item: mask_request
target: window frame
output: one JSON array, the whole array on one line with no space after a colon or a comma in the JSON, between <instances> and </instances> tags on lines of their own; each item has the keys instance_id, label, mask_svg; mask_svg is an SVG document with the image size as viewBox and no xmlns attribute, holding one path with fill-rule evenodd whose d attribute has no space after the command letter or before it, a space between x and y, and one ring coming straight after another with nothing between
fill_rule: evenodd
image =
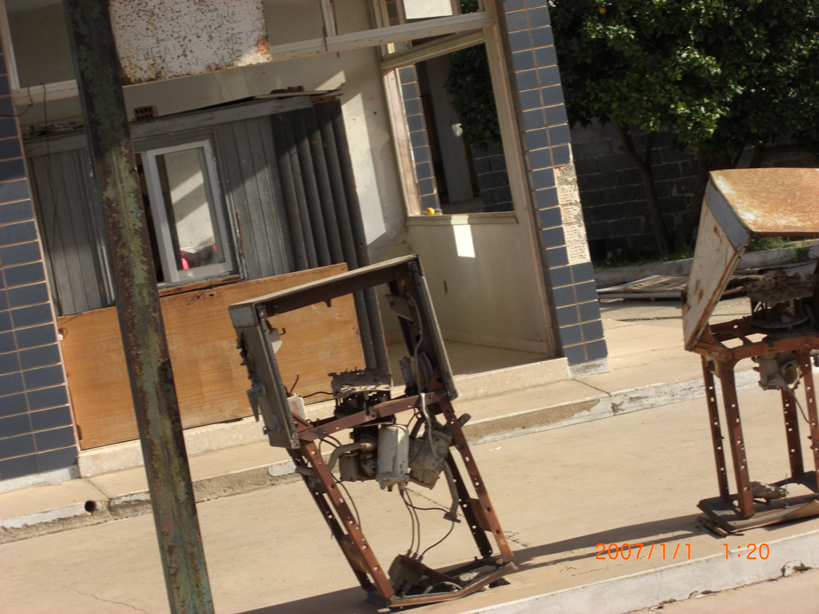
<instances>
[{"instance_id":1,"label":"window frame","mask_svg":"<svg viewBox=\"0 0 819 614\"><path fill-rule=\"evenodd\" d=\"M143 169L148 192L149 206L151 210L154 233L160 258L164 281L159 283L160 287L196 282L206 279L238 273L231 228L227 221L227 214L218 179L218 171L213 144L210 139L197 139L170 146L147 149L140 152L143 160ZM199 157L206 175L205 189L217 242L225 258L224 262L183 270L178 266L171 232L171 224L166 209L167 205L161 184L159 171L156 159L163 154L201 148Z\"/></svg>"}]
</instances>

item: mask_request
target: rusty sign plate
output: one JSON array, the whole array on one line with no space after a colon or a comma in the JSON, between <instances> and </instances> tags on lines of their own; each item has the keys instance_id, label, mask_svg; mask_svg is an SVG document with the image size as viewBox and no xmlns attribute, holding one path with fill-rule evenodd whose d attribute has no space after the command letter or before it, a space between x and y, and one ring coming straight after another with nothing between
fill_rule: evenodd
<instances>
[{"instance_id":1,"label":"rusty sign plate","mask_svg":"<svg viewBox=\"0 0 819 614\"><path fill-rule=\"evenodd\" d=\"M161 0L108 0L124 84L134 84L204 73L223 69L269 62L271 58L261 0L176 0L172 2Z\"/></svg>"}]
</instances>

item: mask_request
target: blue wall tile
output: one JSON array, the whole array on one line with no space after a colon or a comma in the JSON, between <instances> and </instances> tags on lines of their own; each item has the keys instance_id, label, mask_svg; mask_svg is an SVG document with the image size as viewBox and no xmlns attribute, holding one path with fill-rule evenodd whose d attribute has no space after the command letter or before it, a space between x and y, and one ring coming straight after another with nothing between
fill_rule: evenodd
<instances>
[{"instance_id":1,"label":"blue wall tile","mask_svg":"<svg viewBox=\"0 0 819 614\"><path fill-rule=\"evenodd\" d=\"M0 226L0 245L8 245L25 242L33 241L37 239L37 235L35 225L33 221L16 223ZM5 223L1 218L0 223Z\"/></svg>"},{"instance_id":2,"label":"blue wall tile","mask_svg":"<svg viewBox=\"0 0 819 614\"><path fill-rule=\"evenodd\" d=\"M27 456L6 460L0 461L0 479L5 480L32 474L39 472L39 465L37 455L32 454Z\"/></svg>"},{"instance_id":3,"label":"blue wall tile","mask_svg":"<svg viewBox=\"0 0 819 614\"><path fill-rule=\"evenodd\" d=\"M41 260L41 254L39 244L35 241L26 243L21 243L0 248L0 262L4 266L8 266Z\"/></svg>"},{"instance_id":4,"label":"blue wall tile","mask_svg":"<svg viewBox=\"0 0 819 614\"><path fill-rule=\"evenodd\" d=\"M19 352L21 367L23 369L30 369L49 365L60 364L60 356L58 344L52 344L24 350Z\"/></svg>"},{"instance_id":5,"label":"blue wall tile","mask_svg":"<svg viewBox=\"0 0 819 614\"><path fill-rule=\"evenodd\" d=\"M0 397L0 416L8 416L21 413L26 412L28 408L25 393L19 393Z\"/></svg>"},{"instance_id":6,"label":"blue wall tile","mask_svg":"<svg viewBox=\"0 0 819 614\"><path fill-rule=\"evenodd\" d=\"M50 304L42 304L19 308L11 310L12 320L15 327L26 327L53 322L53 317Z\"/></svg>"},{"instance_id":7,"label":"blue wall tile","mask_svg":"<svg viewBox=\"0 0 819 614\"><path fill-rule=\"evenodd\" d=\"M559 326L565 326L579 323L577 308L574 306L567 306L565 307L561 307L555 310L557 317Z\"/></svg>"},{"instance_id":8,"label":"blue wall tile","mask_svg":"<svg viewBox=\"0 0 819 614\"><path fill-rule=\"evenodd\" d=\"M6 374L19 371L20 367L19 357L17 352L7 352L9 353L0 354L0 374Z\"/></svg>"},{"instance_id":9,"label":"blue wall tile","mask_svg":"<svg viewBox=\"0 0 819 614\"><path fill-rule=\"evenodd\" d=\"M43 452L38 455L42 472L49 471L76 465L78 456L78 451L75 445L65 448Z\"/></svg>"},{"instance_id":10,"label":"blue wall tile","mask_svg":"<svg viewBox=\"0 0 819 614\"><path fill-rule=\"evenodd\" d=\"M0 182L0 203L4 203L26 199L29 197L30 193L27 180L16 180L14 181L6 181Z\"/></svg>"},{"instance_id":11,"label":"blue wall tile","mask_svg":"<svg viewBox=\"0 0 819 614\"><path fill-rule=\"evenodd\" d=\"M559 329L562 343L564 346L582 343L583 340L580 325L571 325L567 326L561 326Z\"/></svg>"},{"instance_id":12,"label":"blue wall tile","mask_svg":"<svg viewBox=\"0 0 819 614\"><path fill-rule=\"evenodd\" d=\"M28 413L23 413L7 417L0 418L0 438L4 438L13 437L22 434L32 432L32 424ZM17 454L5 454L5 457L12 456L16 456L23 453ZM0 453L2 452L1 448Z\"/></svg>"},{"instance_id":13,"label":"blue wall tile","mask_svg":"<svg viewBox=\"0 0 819 614\"><path fill-rule=\"evenodd\" d=\"M76 445L73 427L69 426L55 429L37 432L34 435L37 445L37 449L41 451L63 448L69 446Z\"/></svg>"},{"instance_id":14,"label":"blue wall tile","mask_svg":"<svg viewBox=\"0 0 819 614\"><path fill-rule=\"evenodd\" d=\"M587 361L585 349L583 344L563 348L563 352L568 361L569 365L579 364Z\"/></svg>"},{"instance_id":15,"label":"blue wall tile","mask_svg":"<svg viewBox=\"0 0 819 614\"><path fill-rule=\"evenodd\" d=\"M64 383L62 368L61 364L52 366L42 367L23 371L24 382L27 390L31 390L40 388L44 388Z\"/></svg>"},{"instance_id":16,"label":"blue wall tile","mask_svg":"<svg viewBox=\"0 0 819 614\"><path fill-rule=\"evenodd\" d=\"M36 411L31 413L31 423L34 431L50 429L72 425L72 418L70 410L68 406L63 406L44 410Z\"/></svg>"},{"instance_id":17,"label":"blue wall tile","mask_svg":"<svg viewBox=\"0 0 819 614\"><path fill-rule=\"evenodd\" d=\"M0 457L5 459L34 453L36 451L34 438L30 432L26 434L0 439Z\"/></svg>"},{"instance_id":18,"label":"blue wall tile","mask_svg":"<svg viewBox=\"0 0 819 614\"><path fill-rule=\"evenodd\" d=\"M15 334L17 341L17 347L22 350L23 349L54 343L57 341L56 332L53 324L47 324L23 329L16 330Z\"/></svg>"},{"instance_id":19,"label":"blue wall tile","mask_svg":"<svg viewBox=\"0 0 819 614\"><path fill-rule=\"evenodd\" d=\"M19 285L28 284L45 280L45 273L42 261L14 266L6 266L3 270L7 288Z\"/></svg>"},{"instance_id":20,"label":"blue wall tile","mask_svg":"<svg viewBox=\"0 0 819 614\"><path fill-rule=\"evenodd\" d=\"M30 410L33 411L67 404L68 400L65 385L30 391L26 392L27 397Z\"/></svg>"},{"instance_id":21,"label":"blue wall tile","mask_svg":"<svg viewBox=\"0 0 819 614\"><path fill-rule=\"evenodd\" d=\"M0 353L4 353L14 351L16 348L16 343L14 337L14 333L10 331L0 333Z\"/></svg>"},{"instance_id":22,"label":"blue wall tile","mask_svg":"<svg viewBox=\"0 0 819 614\"><path fill-rule=\"evenodd\" d=\"M5 223L19 222L26 220L31 220L34 218L32 205L30 200L24 200L0 205L0 219Z\"/></svg>"},{"instance_id":23,"label":"blue wall tile","mask_svg":"<svg viewBox=\"0 0 819 614\"><path fill-rule=\"evenodd\" d=\"M46 283L39 283L28 285L15 287L7 291L9 304L12 307L18 307L31 305L41 303L47 303L49 299L48 289Z\"/></svg>"},{"instance_id":24,"label":"blue wall tile","mask_svg":"<svg viewBox=\"0 0 819 614\"><path fill-rule=\"evenodd\" d=\"M0 375L0 396L13 394L23 391L23 382L21 373L17 372L3 375Z\"/></svg>"}]
</instances>

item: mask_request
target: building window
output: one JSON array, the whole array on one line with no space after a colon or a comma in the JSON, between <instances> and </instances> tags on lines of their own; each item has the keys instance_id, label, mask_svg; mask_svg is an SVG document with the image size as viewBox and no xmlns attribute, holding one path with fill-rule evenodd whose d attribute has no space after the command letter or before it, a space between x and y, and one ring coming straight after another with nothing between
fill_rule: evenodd
<instances>
[{"instance_id":1,"label":"building window","mask_svg":"<svg viewBox=\"0 0 819 614\"><path fill-rule=\"evenodd\" d=\"M154 231L155 253L158 258L158 279L167 284L180 283L232 273L236 270L229 233L217 179L217 171L211 141L200 141L146 151L141 154L143 176L150 206L149 215Z\"/></svg>"}]
</instances>

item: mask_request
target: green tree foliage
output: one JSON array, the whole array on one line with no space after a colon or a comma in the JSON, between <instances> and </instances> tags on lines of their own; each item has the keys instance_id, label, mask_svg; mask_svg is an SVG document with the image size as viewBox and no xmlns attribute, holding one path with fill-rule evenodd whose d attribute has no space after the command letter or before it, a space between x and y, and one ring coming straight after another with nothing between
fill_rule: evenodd
<instances>
[{"instance_id":1,"label":"green tree foliage","mask_svg":"<svg viewBox=\"0 0 819 614\"><path fill-rule=\"evenodd\" d=\"M460 116L464 142L486 149L488 145L501 146L501 137L485 46L482 44L455 52L450 55L450 65L445 86L450 96L452 107Z\"/></svg>"},{"instance_id":2,"label":"green tree foliage","mask_svg":"<svg viewBox=\"0 0 819 614\"><path fill-rule=\"evenodd\" d=\"M491 145L501 148L501 137L485 44L481 44L452 53L445 87L450 95L452 107L459 115L463 131L462 135L465 142L485 150ZM478 0L461 0L460 5L462 14L478 11Z\"/></svg>"},{"instance_id":3,"label":"green tree foliage","mask_svg":"<svg viewBox=\"0 0 819 614\"><path fill-rule=\"evenodd\" d=\"M754 165L761 163L765 152L777 138L791 137L802 147L819 152L819 0L553 0L550 10L570 123L586 125L594 118L615 123L624 149L643 176L650 207L649 214L659 249L668 252L670 245L653 188L650 135L645 152L635 151L630 132L635 127L650 134L672 128L676 148L697 156L700 169L695 202L700 202L709 170L735 166L745 147L755 147Z\"/></svg>"}]
</instances>

